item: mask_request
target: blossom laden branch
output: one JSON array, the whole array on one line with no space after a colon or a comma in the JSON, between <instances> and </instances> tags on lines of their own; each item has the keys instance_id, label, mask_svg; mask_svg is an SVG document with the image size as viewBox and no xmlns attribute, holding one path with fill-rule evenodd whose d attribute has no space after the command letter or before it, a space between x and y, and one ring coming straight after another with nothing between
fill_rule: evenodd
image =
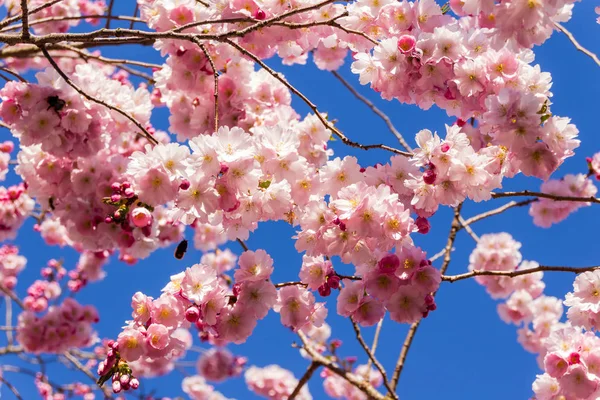
<instances>
[{"instance_id":1,"label":"blossom laden branch","mask_svg":"<svg viewBox=\"0 0 600 400\"><path fill-rule=\"evenodd\" d=\"M102 105L122 115L131 121L143 132L140 134L153 144L157 144L158 142L138 121L126 112L117 107L111 105L87 93L74 83L61 69L49 53L45 46L41 46L40 49L46 58L58 73L65 81L71 87L84 97L89 100Z\"/></svg>"}]
</instances>

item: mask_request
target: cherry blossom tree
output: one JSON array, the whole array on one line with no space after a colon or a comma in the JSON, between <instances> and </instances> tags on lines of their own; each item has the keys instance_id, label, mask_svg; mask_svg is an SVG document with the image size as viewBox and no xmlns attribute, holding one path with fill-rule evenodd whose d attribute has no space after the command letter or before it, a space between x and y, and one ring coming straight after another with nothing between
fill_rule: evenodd
<instances>
[{"instance_id":1,"label":"cherry blossom tree","mask_svg":"<svg viewBox=\"0 0 600 400\"><path fill-rule=\"evenodd\" d=\"M553 113L550 75L534 62L534 50L553 34L566 35L574 47L600 66L600 61L563 26L577 10L574 0L464 0L438 4L433 0L288 0L119 0L0 0L6 15L0 23L0 77L5 81L0 93L0 124L12 137L0 144L0 180L14 172L21 182L0 189L0 290L6 315L0 357L21 356L20 363L0 362L0 383L17 399L24 399L12 376L28 375L42 399L167 399L170 394L144 392L144 380L171 373L200 340L205 346L181 387L191 400L226 399L213 385L239 376L254 394L271 400L312 399L307 381L318 381L331 399L399 400L400 379L418 327L437 309L436 294L441 285L473 278L498 303L498 317L515 326L519 344L536 356L542 373L531 377L534 400L599 399L600 391L600 265L542 265L522 258L521 245L509 232L475 233L477 222L526 206L534 224L543 229L559 223L581 208L594 209L600 202L594 180L600 179L600 154L577 154L579 131L570 118ZM114 337L99 336L97 305L79 303L77 294L105 279L109 260L121 261L111 274L168 247L182 263L159 292L136 291L130 299L131 317ZM298 69L309 62L328 72L385 122L397 145L373 144L368 136L343 133L323 103L318 106L272 65L271 59ZM270 348L271 365L259 365L236 351L269 313L277 313L281 324L297 336L294 346L307 366L304 375L295 376ZM441 132L400 133L389 117L339 73L348 64L358 83L372 88L376 96L425 109L437 106L453 121ZM296 234L288 238L302 257L302 265L278 265L264 248L249 248L247 239L268 220L291 224ZM28 261L15 242L16 234L39 235L48 246L70 247L81 255L75 266L50 258L32 283L19 278ZM399 354L395 366L384 366L376 355L385 317L393 324L409 324L408 334L393 351ZM447 274L459 231L472 237L470 263L461 274ZM326 323L331 312L349 319L362 354L348 354L335 333L340 327ZM546 272L563 272L573 280L573 290L562 299L544 294ZM134 45L151 47L160 64L107 55L107 51ZM366 166L359 157L330 149L334 140L349 149L380 152L379 163ZM71 367L70 381L54 381L47 354ZM536 186L517 191L502 190L505 182L518 175L537 178ZM420 243L422 236L442 233L448 237L444 248L426 252ZM559 167L571 156L582 158L580 174L562 174ZM432 226L429 219L442 208L454 213L447 227ZM149 120L160 107L168 114L168 132L155 128ZM487 211L468 217L461 213L464 203L490 202ZM281 268L296 270L297 280L276 282L272 273ZM198 263L185 256L189 246L204 252ZM303 117L292 104L293 97L311 111ZM27 219L36 219L34 233L21 228ZM364 331L374 330L374 341L367 343ZM130 6L130 15L115 12Z\"/></svg>"}]
</instances>

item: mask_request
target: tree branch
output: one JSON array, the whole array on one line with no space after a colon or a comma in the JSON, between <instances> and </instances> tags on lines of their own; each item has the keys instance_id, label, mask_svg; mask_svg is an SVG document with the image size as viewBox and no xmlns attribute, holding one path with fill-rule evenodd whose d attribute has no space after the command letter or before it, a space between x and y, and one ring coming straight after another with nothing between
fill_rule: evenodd
<instances>
[{"instance_id":1,"label":"tree branch","mask_svg":"<svg viewBox=\"0 0 600 400\"><path fill-rule=\"evenodd\" d=\"M497 215L511 208L516 207L525 206L538 201L538 199L528 199L520 202L512 201L502 206L497 208L477 215L466 220L462 224L461 229L481 220L492 216Z\"/></svg>"},{"instance_id":2,"label":"tree branch","mask_svg":"<svg viewBox=\"0 0 600 400\"><path fill-rule=\"evenodd\" d=\"M545 198L557 201L568 201L583 202L600 203L600 199L592 196L590 197L580 197L564 196L525 190L524 191L514 192L497 192L491 194L492 198L513 197L520 197L529 196L541 198Z\"/></svg>"},{"instance_id":3,"label":"tree branch","mask_svg":"<svg viewBox=\"0 0 600 400\"><path fill-rule=\"evenodd\" d=\"M315 362L311 362L311 363L304 374L303 375L296 386L293 391L288 398L288 400L294 400L299 393L303 386L309 381L313 374L320 366L320 364Z\"/></svg>"},{"instance_id":4,"label":"tree branch","mask_svg":"<svg viewBox=\"0 0 600 400\"><path fill-rule=\"evenodd\" d=\"M395 391L397 387L398 383L402 371L410 348L415 335L422 320L419 320L411 325L404 342L391 380L391 384ZM440 270L442 275L444 274L448 267L451 260L451 251L456 238L457 233L460 228L460 224L459 220L460 216L460 211L462 207L462 202L454 209L454 217L451 224L451 228L448 237L447 243L444 250L444 256L443 263ZM432 294L435 296L437 291Z\"/></svg>"},{"instance_id":5,"label":"tree branch","mask_svg":"<svg viewBox=\"0 0 600 400\"><path fill-rule=\"evenodd\" d=\"M397 400L398 397L394 390L390 385L386 372L384 368L371 351L366 343L363 338L359 326L351 315L350 319L358 341L361 346L365 352L368 356L369 360L373 363L382 376L384 385L392 397Z\"/></svg>"},{"instance_id":6,"label":"tree branch","mask_svg":"<svg viewBox=\"0 0 600 400\"><path fill-rule=\"evenodd\" d=\"M358 99L366 105L377 115L384 121L388 128L394 135L398 140L402 147L407 151L412 152L412 149L409 145L405 140L402 135L395 127L388 116L382 111L374 105L374 103L361 94L348 82L336 71L331 71L334 76Z\"/></svg>"},{"instance_id":7,"label":"tree branch","mask_svg":"<svg viewBox=\"0 0 600 400\"><path fill-rule=\"evenodd\" d=\"M583 53L589 57L600 67L600 60L597 55L592 52L579 44L572 33L565 28L564 26L557 22L554 23L554 24L558 30L565 34L575 47L579 51Z\"/></svg>"},{"instance_id":8,"label":"tree branch","mask_svg":"<svg viewBox=\"0 0 600 400\"><path fill-rule=\"evenodd\" d=\"M28 0L21 0L22 20L22 36L23 40L25 40L29 39L30 35L29 28L29 21L28 16L29 18L28 6L27 4Z\"/></svg>"},{"instance_id":9,"label":"tree branch","mask_svg":"<svg viewBox=\"0 0 600 400\"><path fill-rule=\"evenodd\" d=\"M0 382L2 383L13 393L17 400L23 400L23 399L14 385L13 385L8 381L5 379L0 375Z\"/></svg>"},{"instance_id":10,"label":"tree branch","mask_svg":"<svg viewBox=\"0 0 600 400\"><path fill-rule=\"evenodd\" d=\"M136 125L142 132L142 134L138 133L146 138L150 142L153 144L158 144L158 141L134 118L124 111L101 100L87 93L77 86L60 68L44 46L41 46L40 49L46 58L58 73L65 81L65 82L80 94L89 100L102 105L124 116Z\"/></svg>"},{"instance_id":11,"label":"tree branch","mask_svg":"<svg viewBox=\"0 0 600 400\"><path fill-rule=\"evenodd\" d=\"M214 100L214 130L215 134L218 130L219 126L218 99L219 82L219 74L217 70L213 60L205 46L201 42L196 40L198 45L207 58L210 64L213 71L214 83L214 94L213 92Z\"/></svg>"},{"instance_id":12,"label":"tree branch","mask_svg":"<svg viewBox=\"0 0 600 400\"><path fill-rule=\"evenodd\" d=\"M462 280L477 276L503 276L514 277L542 271L553 272L571 272L577 274L585 272L594 271L600 268L600 266L578 267L554 266L540 266L538 267L520 270L508 271L498 271L476 270L461 274L452 276L442 275L442 281L454 282L460 280Z\"/></svg>"}]
</instances>

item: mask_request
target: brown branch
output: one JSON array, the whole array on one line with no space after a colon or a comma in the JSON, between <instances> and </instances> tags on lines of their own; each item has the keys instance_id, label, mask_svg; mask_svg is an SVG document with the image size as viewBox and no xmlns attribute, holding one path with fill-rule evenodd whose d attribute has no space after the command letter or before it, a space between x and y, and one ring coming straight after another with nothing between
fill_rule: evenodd
<instances>
[{"instance_id":1,"label":"brown branch","mask_svg":"<svg viewBox=\"0 0 600 400\"><path fill-rule=\"evenodd\" d=\"M361 346L367 355L369 359L375 366L382 376L384 385L392 398L397 400L398 397L394 390L390 385L386 372L384 368L371 351L369 347L364 340L361 333L360 328L352 316L351 315L350 319L358 341ZM367 371L368 374L370 367Z\"/></svg>"},{"instance_id":2,"label":"brown branch","mask_svg":"<svg viewBox=\"0 0 600 400\"><path fill-rule=\"evenodd\" d=\"M0 356L10 354L20 354L24 352L24 349L20 346L8 346L0 348Z\"/></svg>"},{"instance_id":3,"label":"brown branch","mask_svg":"<svg viewBox=\"0 0 600 400\"><path fill-rule=\"evenodd\" d=\"M23 302L17 297L15 293L1 285L0 286L0 292L4 293L7 296L18 305L21 309L25 309Z\"/></svg>"},{"instance_id":4,"label":"brown branch","mask_svg":"<svg viewBox=\"0 0 600 400\"><path fill-rule=\"evenodd\" d=\"M240 244L244 251L249 251L249 249L245 242L241 239L240 240L238 237L237 242Z\"/></svg>"},{"instance_id":5,"label":"brown branch","mask_svg":"<svg viewBox=\"0 0 600 400\"><path fill-rule=\"evenodd\" d=\"M343 143L347 145L365 150L376 148L386 150L409 157L413 155L411 154L383 144L368 145L364 145L350 140L319 112L318 107L302 93L287 81L283 74L276 72L263 62L261 59L238 44L228 39L223 40L257 63L271 75L283 84L303 101L315 114L325 127L332 131L336 136L340 138Z\"/></svg>"},{"instance_id":6,"label":"brown branch","mask_svg":"<svg viewBox=\"0 0 600 400\"><path fill-rule=\"evenodd\" d=\"M289 281L291 282L286 282L280 283L273 285L277 288L279 288L289 286L302 286L307 287L308 285L303 283L299 281Z\"/></svg>"},{"instance_id":7,"label":"brown branch","mask_svg":"<svg viewBox=\"0 0 600 400\"><path fill-rule=\"evenodd\" d=\"M463 229L472 237L475 242L479 242L479 238L478 236L466 222L463 217L459 215L458 222L460 223L459 230L462 228Z\"/></svg>"},{"instance_id":8,"label":"brown branch","mask_svg":"<svg viewBox=\"0 0 600 400\"><path fill-rule=\"evenodd\" d=\"M565 28L564 26L557 22L553 23L556 27L558 29L567 36L568 39L570 40L577 50L583 53L589 57L600 67L600 60L597 55L592 52L579 44L572 33Z\"/></svg>"},{"instance_id":9,"label":"brown branch","mask_svg":"<svg viewBox=\"0 0 600 400\"><path fill-rule=\"evenodd\" d=\"M345 27L336 22L332 22L330 25L343 31L347 33L356 35L360 36L364 38L376 46L379 45L379 42L372 38L364 32L348 28Z\"/></svg>"},{"instance_id":10,"label":"brown branch","mask_svg":"<svg viewBox=\"0 0 600 400\"><path fill-rule=\"evenodd\" d=\"M14 76L22 82L27 83L27 80L19 74L13 71L8 68L0 66L0 70L1 70L10 74Z\"/></svg>"},{"instance_id":11,"label":"brown branch","mask_svg":"<svg viewBox=\"0 0 600 400\"><path fill-rule=\"evenodd\" d=\"M113 7L114 3L114 0L110 0L109 6L108 6L106 22L105 26L108 30L110 27L111 20Z\"/></svg>"},{"instance_id":12,"label":"brown branch","mask_svg":"<svg viewBox=\"0 0 600 400\"><path fill-rule=\"evenodd\" d=\"M541 198L545 198L557 201L568 201L583 202L600 203L600 199L592 196L588 197L580 197L564 196L545 193L528 191L527 189L523 191L515 192L500 192L492 193L492 198L515 197L521 197L528 196Z\"/></svg>"},{"instance_id":13,"label":"brown branch","mask_svg":"<svg viewBox=\"0 0 600 400\"><path fill-rule=\"evenodd\" d=\"M28 6L27 4L28 0L21 0L22 22L22 36L23 40L25 40L29 39L30 35L31 35L29 31L29 15Z\"/></svg>"},{"instance_id":14,"label":"brown branch","mask_svg":"<svg viewBox=\"0 0 600 400\"><path fill-rule=\"evenodd\" d=\"M83 373L91 380L96 383L97 379L95 375L87 368L74 356L68 351L62 354L74 367ZM101 386L100 388L104 394L105 398L112 399L111 390L107 387Z\"/></svg>"},{"instance_id":15,"label":"brown branch","mask_svg":"<svg viewBox=\"0 0 600 400\"><path fill-rule=\"evenodd\" d=\"M419 320L411 325L405 339L392 377L391 384L394 390L397 388L398 382L404 366L410 348L415 335L422 320ZM448 237L447 243L444 250L444 259L440 270L442 275L445 273L451 260L451 251L456 238L457 233L460 228L460 224L459 220L460 216L460 211L462 207L462 202L454 209L454 217L451 224L451 228ZM432 294L435 296L437 291Z\"/></svg>"},{"instance_id":16,"label":"brown branch","mask_svg":"<svg viewBox=\"0 0 600 400\"><path fill-rule=\"evenodd\" d=\"M303 386L309 381L313 374L320 366L320 364L315 362L311 362L311 363L303 375L298 382L298 383L288 398L288 400L294 400L299 393Z\"/></svg>"},{"instance_id":17,"label":"brown branch","mask_svg":"<svg viewBox=\"0 0 600 400\"><path fill-rule=\"evenodd\" d=\"M79 16L59 16L47 17L29 21L29 26L32 26L49 22L53 22L73 20L92 19L125 20L123 21L140 22L145 23L143 19L126 16L117 16L97 15L81 15ZM21 27L21 24L16 24L0 29L0 32L5 32L17 29Z\"/></svg>"},{"instance_id":18,"label":"brown branch","mask_svg":"<svg viewBox=\"0 0 600 400\"><path fill-rule=\"evenodd\" d=\"M205 46L199 41L196 41L198 45L207 58L213 71L214 83L214 94L213 92L214 100L214 130L215 134L218 130L219 126L218 99L219 82L219 74L212 58Z\"/></svg>"},{"instance_id":19,"label":"brown branch","mask_svg":"<svg viewBox=\"0 0 600 400\"><path fill-rule=\"evenodd\" d=\"M89 100L95 102L115 111L124 116L132 122L143 132L142 136L143 136L149 141L154 144L157 144L158 142L137 120L124 111L101 100L91 95L84 91L75 84L60 68L56 63L52 57L48 52L44 46L41 46L40 49L44 55L57 72L65 81L65 82L80 94Z\"/></svg>"},{"instance_id":20,"label":"brown branch","mask_svg":"<svg viewBox=\"0 0 600 400\"><path fill-rule=\"evenodd\" d=\"M528 199L520 202L512 201L502 206L497 208L477 215L468 219L463 222L461 228L463 228L481 220L492 216L497 215L511 208L516 207L525 206L537 201L539 200L534 198L535 199Z\"/></svg>"},{"instance_id":21,"label":"brown branch","mask_svg":"<svg viewBox=\"0 0 600 400\"><path fill-rule=\"evenodd\" d=\"M538 267L520 270L508 271L498 271L476 270L461 274L452 276L442 275L442 280L444 281L453 282L466 279L477 276L501 276L514 277L542 271L553 272L569 272L577 274L585 272L594 271L600 268L600 266L578 267L554 266L538 266Z\"/></svg>"},{"instance_id":22,"label":"brown branch","mask_svg":"<svg viewBox=\"0 0 600 400\"><path fill-rule=\"evenodd\" d=\"M36 13L57 3L63 0L51 0L33 9L28 11L27 15L31 15ZM6 19L0 22L0 28L2 28L14 22L21 20L23 17L23 13ZM22 2L26 0L21 0Z\"/></svg>"},{"instance_id":23,"label":"brown branch","mask_svg":"<svg viewBox=\"0 0 600 400\"><path fill-rule=\"evenodd\" d=\"M13 393L17 400L23 400L23 399L15 387L15 386L5 379L0 375L0 383L2 383Z\"/></svg>"},{"instance_id":24,"label":"brown branch","mask_svg":"<svg viewBox=\"0 0 600 400\"><path fill-rule=\"evenodd\" d=\"M384 121L388 128L394 135L398 140L403 148L411 153L412 149L409 145L405 140L402 135L395 127L388 116L382 111L374 105L374 103L361 94L348 82L336 71L332 71L332 73L352 94L366 105L377 115Z\"/></svg>"},{"instance_id":25,"label":"brown branch","mask_svg":"<svg viewBox=\"0 0 600 400\"><path fill-rule=\"evenodd\" d=\"M323 366L344 379L367 395L370 400L386 400L386 397L376 390L370 383L363 380L339 367L335 362L323 356L309 345L306 336L300 330L298 334L303 344L304 349L313 360L315 362Z\"/></svg>"},{"instance_id":26,"label":"brown branch","mask_svg":"<svg viewBox=\"0 0 600 400\"><path fill-rule=\"evenodd\" d=\"M136 17L138 13L139 9L139 3L136 2L135 7L132 18L130 24L129 29L133 29L135 23L137 18ZM140 19L143 23L144 21Z\"/></svg>"}]
</instances>

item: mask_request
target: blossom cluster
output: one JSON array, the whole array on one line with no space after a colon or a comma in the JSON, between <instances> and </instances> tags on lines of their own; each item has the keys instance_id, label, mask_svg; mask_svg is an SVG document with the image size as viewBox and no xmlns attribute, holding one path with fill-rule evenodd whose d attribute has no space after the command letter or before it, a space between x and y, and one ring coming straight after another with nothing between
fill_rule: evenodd
<instances>
[{"instance_id":1,"label":"blossom cluster","mask_svg":"<svg viewBox=\"0 0 600 400\"><path fill-rule=\"evenodd\" d=\"M92 323L98 322L99 318L96 309L92 306L82 306L75 299L67 298L59 305L50 307L44 316L36 316L32 311L24 311L18 316L17 331L17 339L25 350L34 354L49 353L60 354L70 349L90 346L97 340L96 335L92 328Z\"/></svg>"},{"instance_id":2,"label":"blossom cluster","mask_svg":"<svg viewBox=\"0 0 600 400\"><path fill-rule=\"evenodd\" d=\"M17 283L17 276L25 267L27 263L27 259L23 256L19 254L19 250L16 246L8 245L3 245L0 249L0 285L10 290L14 289Z\"/></svg>"},{"instance_id":3,"label":"blossom cluster","mask_svg":"<svg viewBox=\"0 0 600 400\"><path fill-rule=\"evenodd\" d=\"M212 348L201 355L197 363L197 368L198 374L205 378L206 380L214 382L221 382L227 379L238 376L240 375L247 361L245 357L235 356L225 348Z\"/></svg>"},{"instance_id":4,"label":"blossom cluster","mask_svg":"<svg viewBox=\"0 0 600 400\"><path fill-rule=\"evenodd\" d=\"M244 375L247 386L253 392L260 396L270 400L286 400L290 396L297 385L298 381L291 372L277 365L269 365L264 367L260 367L252 366L247 369ZM302 400L313 400L306 385L305 384L295 398Z\"/></svg>"},{"instance_id":5,"label":"blossom cluster","mask_svg":"<svg viewBox=\"0 0 600 400\"><path fill-rule=\"evenodd\" d=\"M6 141L0 144L0 181L4 181L9 170L10 153L14 150L14 144L10 141Z\"/></svg>"},{"instance_id":6,"label":"blossom cluster","mask_svg":"<svg viewBox=\"0 0 600 400\"><path fill-rule=\"evenodd\" d=\"M61 295L62 291L59 281L66 275L66 270L59 261L53 259L48 262L46 267L42 269L41 273L45 280L37 280L27 288L27 296L22 300L26 310L32 311L37 313L45 311L48 307L50 301L56 299Z\"/></svg>"},{"instance_id":7,"label":"blossom cluster","mask_svg":"<svg viewBox=\"0 0 600 400\"><path fill-rule=\"evenodd\" d=\"M0 241L9 240L15 238L19 229L22 225L27 217L31 215L35 205L35 201L26 193L25 185L20 184L8 187L0 186Z\"/></svg>"},{"instance_id":8,"label":"blossom cluster","mask_svg":"<svg viewBox=\"0 0 600 400\"><path fill-rule=\"evenodd\" d=\"M184 392L188 395L191 400L229 400L219 392L214 390L214 387L206 382L206 381L203 377L198 375L185 377L182 381L182 388Z\"/></svg>"},{"instance_id":9,"label":"blossom cluster","mask_svg":"<svg viewBox=\"0 0 600 400\"><path fill-rule=\"evenodd\" d=\"M540 198L531 205L529 212L532 217L535 225L547 228L566 219L571 213L582 207L592 205L588 202L574 201L557 201L545 198ZM594 197L598 190L591 180L584 174L575 175L569 174L558 180L550 180L543 183L541 187L541 192L557 196L578 197Z\"/></svg>"}]
</instances>

